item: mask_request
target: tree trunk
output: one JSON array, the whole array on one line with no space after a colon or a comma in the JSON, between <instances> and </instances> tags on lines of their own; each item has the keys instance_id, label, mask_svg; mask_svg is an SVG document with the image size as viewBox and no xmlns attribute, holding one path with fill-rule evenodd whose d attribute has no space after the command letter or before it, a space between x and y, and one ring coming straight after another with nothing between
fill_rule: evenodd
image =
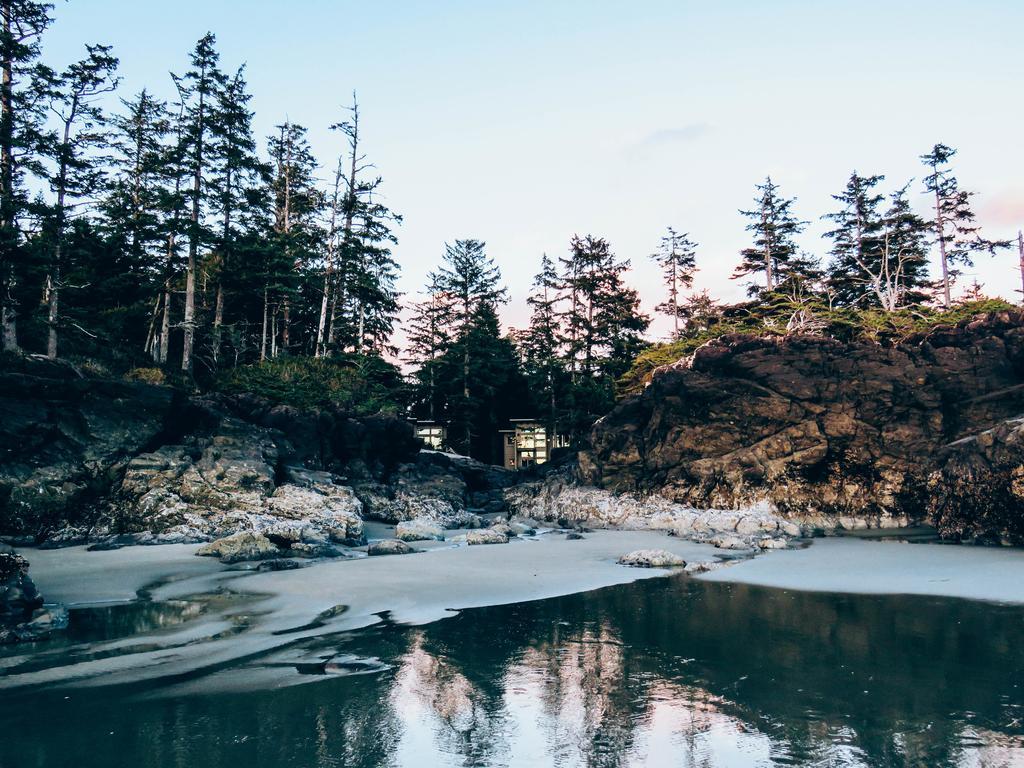
<instances>
[{"instance_id":1,"label":"tree trunk","mask_svg":"<svg viewBox=\"0 0 1024 768\"><path fill-rule=\"evenodd\" d=\"M170 278L165 281L165 285L160 335L160 342L157 353L157 362L162 365L167 363L169 355L169 345L170 323L172 293L171 289Z\"/></svg>"},{"instance_id":2,"label":"tree trunk","mask_svg":"<svg viewBox=\"0 0 1024 768\"><path fill-rule=\"evenodd\" d=\"M284 301L282 311L281 349L287 354L290 344L289 328L290 324L290 304L287 298Z\"/></svg>"},{"instance_id":3,"label":"tree trunk","mask_svg":"<svg viewBox=\"0 0 1024 768\"><path fill-rule=\"evenodd\" d=\"M196 129L196 138L195 161L193 172L193 191L188 259L186 270L186 291L183 323L184 337L181 370L191 374L195 326L195 273L198 256L199 236L199 226L203 160L203 142L205 129L204 94L200 87ZM205 82L205 69L201 76Z\"/></svg>"},{"instance_id":4,"label":"tree trunk","mask_svg":"<svg viewBox=\"0 0 1024 768\"><path fill-rule=\"evenodd\" d=\"M14 267L10 257L17 245L16 218L14 191L14 126L13 103L13 62L9 54L0 64L2 71L0 78L0 253L5 254L0 260L0 335L3 351L20 352L17 339L15 302L13 297ZM9 40L12 33L12 0L3 0L1 7L4 36Z\"/></svg>"},{"instance_id":5,"label":"tree trunk","mask_svg":"<svg viewBox=\"0 0 1024 768\"><path fill-rule=\"evenodd\" d=\"M57 196L55 218L54 247L50 272L47 278L48 298L48 332L47 357L52 360L57 358L59 300L63 252L62 248L65 220L68 161L70 150L70 139L71 129L77 114L78 97L74 96L68 116L64 121L57 180Z\"/></svg>"},{"instance_id":6,"label":"tree trunk","mask_svg":"<svg viewBox=\"0 0 1024 768\"><path fill-rule=\"evenodd\" d=\"M221 344L222 327L224 307L224 292L222 283L219 279L216 291L213 327L212 350L213 363L216 367L218 361Z\"/></svg>"},{"instance_id":7,"label":"tree trunk","mask_svg":"<svg viewBox=\"0 0 1024 768\"><path fill-rule=\"evenodd\" d=\"M941 211L941 198L937 188L935 193L936 219L936 227L938 238L942 276L944 307L948 310L951 306L951 292L949 272L946 247L944 233L944 222Z\"/></svg>"},{"instance_id":8,"label":"tree trunk","mask_svg":"<svg viewBox=\"0 0 1024 768\"><path fill-rule=\"evenodd\" d=\"M1024 295L1024 234L1019 230L1018 235L1019 265L1022 281L1022 298ZM1024 298L1021 299L1024 301Z\"/></svg>"},{"instance_id":9,"label":"tree trunk","mask_svg":"<svg viewBox=\"0 0 1024 768\"><path fill-rule=\"evenodd\" d=\"M265 286L263 293L263 307L260 352L260 362L266 361L267 356L267 343L268 321L268 291Z\"/></svg>"}]
</instances>

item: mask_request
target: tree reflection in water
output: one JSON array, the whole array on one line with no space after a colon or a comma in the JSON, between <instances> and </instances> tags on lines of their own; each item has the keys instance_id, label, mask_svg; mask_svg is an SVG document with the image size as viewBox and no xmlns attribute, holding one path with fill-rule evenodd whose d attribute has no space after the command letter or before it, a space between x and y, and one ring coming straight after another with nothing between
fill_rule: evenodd
<instances>
[{"instance_id":1,"label":"tree reflection in water","mask_svg":"<svg viewBox=\"0 0 1024 768\"><path fill-rule=\"evenodd\" d=\"M295 676L295 685L269 690L182 696L111 690L37 693L0 700L3 723L13 726L0 754L0 765L74 765L209 766L435 766L748 766L777 765L1007 768L1024 764L1024 612L1023 608L935 598L798 593L677 578L647 581L564 598L475 610L420 628L384 626L352 636L310 642L308 653L378 656L392 666L374 675Z\"/></svg>"}]
</instances>

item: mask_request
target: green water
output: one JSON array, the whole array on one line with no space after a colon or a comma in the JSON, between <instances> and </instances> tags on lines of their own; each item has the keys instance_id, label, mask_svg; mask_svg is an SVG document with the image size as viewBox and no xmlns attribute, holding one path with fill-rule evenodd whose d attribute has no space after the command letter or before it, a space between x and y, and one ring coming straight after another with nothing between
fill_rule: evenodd
<instances>
[{"instance_id":1,"label":"green water","mask_svg":"<svg viewBox=\"0 0 1024 768\"><path fill-rule=\"evenodd\" d=\"M893 766L1007 768L1024 765L1024 608L938 598L802 593L674 578L651 580L563 598L465 612L450 619L421 627L382 626L354 635L303 641L289 652L316 663L276 666L272 686L263 682L271 661L251 660L233 671L232 680L253 680L251 689L224 693L182 693L181 682L142 689L56 689L0 694L0 766L148 766L258 768L264 766L745 766Z\"/></svg>"}]
</instances>

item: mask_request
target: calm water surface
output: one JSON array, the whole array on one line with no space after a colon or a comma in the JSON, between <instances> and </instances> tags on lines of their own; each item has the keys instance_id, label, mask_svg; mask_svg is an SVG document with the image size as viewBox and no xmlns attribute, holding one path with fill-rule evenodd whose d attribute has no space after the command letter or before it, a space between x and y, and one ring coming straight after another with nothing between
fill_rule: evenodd
<instances>
[{"instance_id":1,"label":"calm water surface","mask_svg":"<svg viewBox=\"0 0 1024 768\"><path fill-rule=\"evenodd\" d=\"M292 666L276 663L276 677L266 678L269 661L249 661L232 678L255 681L253 689L228 693L182 693L181 683L145 690L90 688L0 694L0 767L99 766L259 768L263 766L738 766L891 766L1009 768L1024 766L1024 608L938 598L802 593L674 578L658 579L557 599L470 611L424 627L383 626L358 634L304 641L291 651L308 661ZM132 620L118 612L78 616L81 637L124 633ZM185 620L187 611L178 606L161 620Z\"/></svg>"}]
</instances>

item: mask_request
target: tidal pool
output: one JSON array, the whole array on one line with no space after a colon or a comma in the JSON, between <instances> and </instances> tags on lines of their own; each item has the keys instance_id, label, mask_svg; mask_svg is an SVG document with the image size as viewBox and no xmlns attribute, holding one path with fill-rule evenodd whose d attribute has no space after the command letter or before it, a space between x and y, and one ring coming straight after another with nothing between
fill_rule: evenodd
<instances>
[{"instance_id":1,"label":"tidal pool","mask_svg":"<svg viewBox=\"0 0 1024 768\"><path fill-rule=\"evenodd\" d=\"M229 692L205 693L181 679L130 687L49 688L5 693L0 698L0 767L37 766L246 766L700 766L892 766L1006 768L1024 765L1024 607L937 597L816 593L670 577L617 586L571 596L472 610L418 628L386 624L355 633L301 640L286 653L235 664L231 677L251 683ZM101 632L99 615L90 617L90 632Z\"/></svg>"}]
</instances>

